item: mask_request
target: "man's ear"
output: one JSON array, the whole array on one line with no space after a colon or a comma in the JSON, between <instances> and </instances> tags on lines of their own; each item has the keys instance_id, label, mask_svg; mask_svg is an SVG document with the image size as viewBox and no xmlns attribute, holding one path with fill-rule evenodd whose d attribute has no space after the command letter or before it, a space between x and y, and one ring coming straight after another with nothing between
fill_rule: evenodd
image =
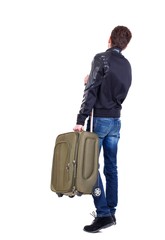
<instances>
[{"instance_id":1,"label":"man's ear","mask_svg":"<svg viewBox=\"0 0 165 240\"><path fill-rule=\"evenodd\" d=\"M111 40L111 36L108 41L108 48L111 48L111 42L112 44Z\"/></svg>"}]
</instances>

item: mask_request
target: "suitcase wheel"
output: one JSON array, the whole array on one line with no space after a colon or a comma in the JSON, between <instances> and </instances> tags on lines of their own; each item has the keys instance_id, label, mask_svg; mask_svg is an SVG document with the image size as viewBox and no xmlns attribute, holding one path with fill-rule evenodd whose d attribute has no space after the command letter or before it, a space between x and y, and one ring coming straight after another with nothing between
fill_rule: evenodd
<instances>
[{"instance_id":1,"label":"suitcase wheel","mask_svg":"<svg viewBox=\"0 0 165 240\"><path fill-rule=\"evenodd\" d=\"M57 193L58 197L62 197L64 195L61 193Z\"/></svg>"},{"instance_id":2,"label":"suitcase wheel","mask_svg":"<svg viewBox=\"0 0 165 240\"><path fill-rule=\"evenodd\" d=\"M82 193L78 191L76 193L77 196L82 196Z\"/></svg>"},{"instance_id":3,"label":"suitcase wheel","mask_svg":"<svg viewBox=\"0 0 165 240\"><path fill-rule=\"evenodd\" d=\"M94 189L92 193L93 196L95 197L99 197L101 194L101 189L98 187L94 188Z\"/></svg>"},{"instance_id":4,"label":"suitcase wheel","mask_svg":"<svg viewBox=\"0 0 165 240\"><path fill-rule=\"evenodd\" d=\"M73 195L69 195L70 198L73 198L75 196Z\"/></svg>"}]
</instances>

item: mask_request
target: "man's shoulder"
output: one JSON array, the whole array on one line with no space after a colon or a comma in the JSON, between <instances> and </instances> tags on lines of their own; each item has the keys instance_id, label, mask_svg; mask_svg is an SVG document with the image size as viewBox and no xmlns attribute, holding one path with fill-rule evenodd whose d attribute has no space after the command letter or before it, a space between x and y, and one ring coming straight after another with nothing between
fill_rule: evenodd
<instances>
[{"instance_id":1,"label":"man's shoulder","mask_svg":"<svg viewBox=\"0 0 165 240\"><path fill-rule=\"evenodd\" d=\"M95 55L94 57L94 61L103 62L104 62L104 60L108 57L109 57L107 53L107 51L103 51L105 52L100 52Z\"/></svg>"},{"instance_id":2,"label":"man's shoulder","mask_svg":"<svg viewBox=\"0 0 165 240\"><path fill-rule=\"evenodd\" d=\"M104 56L108 55L107 54L107 52L105 51L101 52L100 52L95 55L94 58L98 58L98 59L103 57Z\"/></svg>"}]
</instances>

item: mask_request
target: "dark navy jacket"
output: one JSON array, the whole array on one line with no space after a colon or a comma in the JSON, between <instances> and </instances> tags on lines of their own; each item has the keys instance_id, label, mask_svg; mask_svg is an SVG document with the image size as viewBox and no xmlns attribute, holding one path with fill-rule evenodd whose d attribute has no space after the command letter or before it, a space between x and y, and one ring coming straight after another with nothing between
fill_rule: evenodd
<instances>
[{"instance_id":1,"label":"dark navy jacket","mask_svg":"<svg viewBox=\"0 0 165 240\"><path fill-rule=\"evenodd\" d=\"M132 75L131 66L129 62L121 53L120 49L116 48L110 48L104 52L96 54L92 62L91 71L89 75L89 79L84 91L83 99L79 113L77 117L77 124L84 125L86 119L91 113L93 107L94 110L94 117L106 117L119 118L122 107L122 104L126 97L132 81Z\"/></svg>"}]
</instances>

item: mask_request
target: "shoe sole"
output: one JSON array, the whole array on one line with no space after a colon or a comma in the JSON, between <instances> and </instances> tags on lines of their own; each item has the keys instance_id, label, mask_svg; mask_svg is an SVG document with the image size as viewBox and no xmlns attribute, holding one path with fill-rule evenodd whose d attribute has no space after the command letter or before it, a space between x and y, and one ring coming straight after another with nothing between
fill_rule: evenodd
<instances>
[{"instance_id":1,"label":"shoe sole","mask_svg":"<svg viewBox=\"0 0 165 240\"><path fill-rule=\"evenodd\" d=\"M115 224L113 223L109 223L111 224L108 224L94 231L88 231L84 229L83 230L89 233L96 233L100 231L102 229L108 228L109 227Z\"/></svg>"}]
</instances>

